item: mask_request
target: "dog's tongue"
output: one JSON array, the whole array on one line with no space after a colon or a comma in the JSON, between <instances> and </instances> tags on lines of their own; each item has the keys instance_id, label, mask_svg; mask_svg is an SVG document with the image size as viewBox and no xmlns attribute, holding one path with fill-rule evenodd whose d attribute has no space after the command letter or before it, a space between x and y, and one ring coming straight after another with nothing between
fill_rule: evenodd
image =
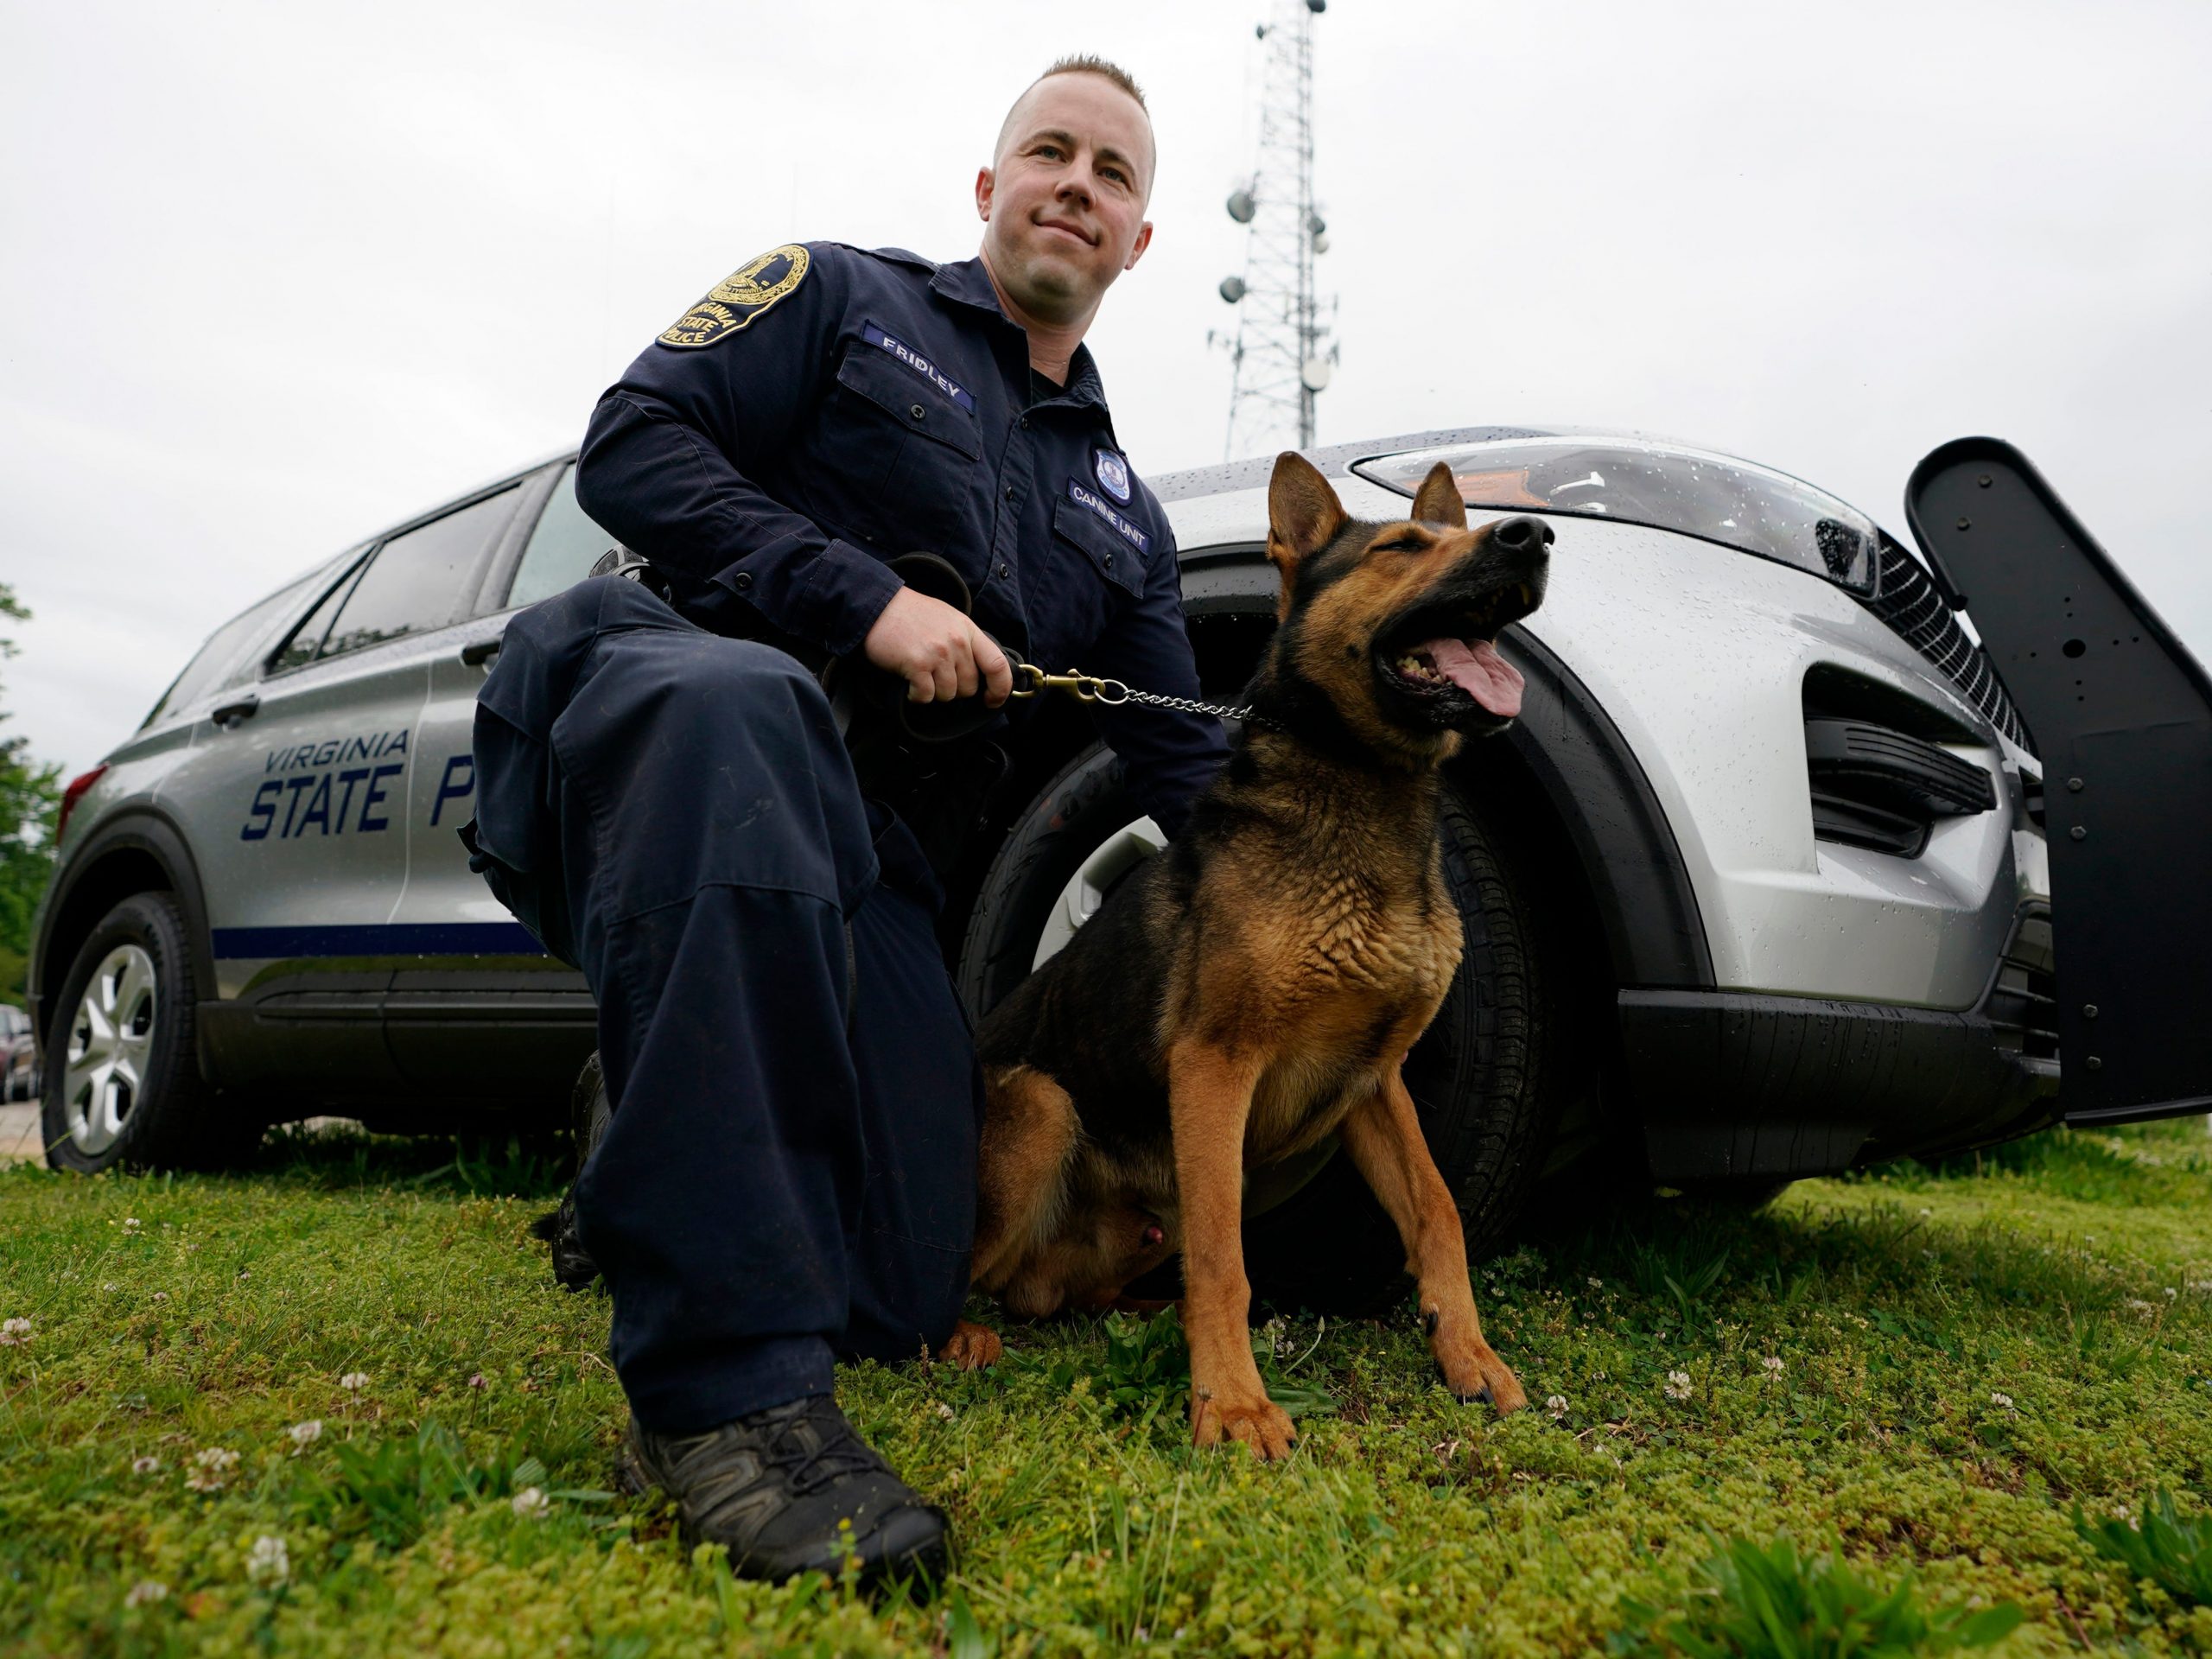
<instances>
[{"instance_id":1,"label":"dog's tongue","mask_svg":"<svg viewBox=\"0 0 2212 1659\"><path fill-rule=\"evenodd\" d=\"M1520 713L1524 681L1522 676L1499 654L1493 642L1478 639L1471 645L1459 639L1446 638L1429 641L1418 648L1430 657L1437 669L1492 715L1503 718L1513 718Z\"/></svg>"}]
</instances>

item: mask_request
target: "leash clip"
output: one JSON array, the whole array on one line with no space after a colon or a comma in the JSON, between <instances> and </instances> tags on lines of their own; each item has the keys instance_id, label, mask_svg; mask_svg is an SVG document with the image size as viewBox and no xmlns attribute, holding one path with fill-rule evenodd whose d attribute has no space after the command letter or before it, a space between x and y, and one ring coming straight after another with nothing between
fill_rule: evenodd
<instances>
[{"instance_id":1,"label":"leash clip","mask_svg":"<svg viewBox=\"0 0 2212 1659\"><path fill-rule=\"evenodd\" d=\"M1073 672L1055 675L1027 662L1016 661L1012 666L1018 683L1009 696L1024 699L1050 690L1067 691L1080 701L1117 706L1129 700L1130 690L1123 682Z\"/></svg>"}]
</instances>

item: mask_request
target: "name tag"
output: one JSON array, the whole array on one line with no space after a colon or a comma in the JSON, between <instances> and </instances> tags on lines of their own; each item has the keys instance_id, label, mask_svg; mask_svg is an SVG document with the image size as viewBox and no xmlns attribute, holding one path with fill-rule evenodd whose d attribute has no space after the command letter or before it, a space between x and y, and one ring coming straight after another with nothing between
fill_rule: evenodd
<instances>
[{"instance_id":1,"label":"name tag","mask_svg":"<svg viewBox=\"0 0 2212 1659\"><path fill-rule=\"evenodd\" d=\"M1068 487L1071 499L1090 510L1136 548L1140 554L1148 554L1149 537L1147 533L1096 493L1077 480L1070 480Z\"/></svg>"},{"instance_id":2,"label":"name tag","mask_svg":"<svg viewBox=\"0 0 2212 1659\"><path fill-rule=\"evenodd\" d=\"M865 341L884 350L907 368L929 381L940 392L972 415L976 407L972 395L942 372L931 361L870 321L863 324L862 337Z\"/></svg>"}]
</instances>

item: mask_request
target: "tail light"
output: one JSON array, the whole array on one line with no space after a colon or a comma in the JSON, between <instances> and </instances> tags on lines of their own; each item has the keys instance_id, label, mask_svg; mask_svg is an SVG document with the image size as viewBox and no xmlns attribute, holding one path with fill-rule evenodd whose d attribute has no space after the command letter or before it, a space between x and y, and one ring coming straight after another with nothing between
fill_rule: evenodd
<instances>
[{"instance_id":1,"label":"tail light","mask_svg":"<svg viewBox=\"0 0 2212 1659\"><path fill-rule=\"evenodd\" d=\"M60 804L54 839L59 842L73 809L79 800L105 774L109 767L104 763L79 776L66 786Z\"/></svg>"}]
</instances>

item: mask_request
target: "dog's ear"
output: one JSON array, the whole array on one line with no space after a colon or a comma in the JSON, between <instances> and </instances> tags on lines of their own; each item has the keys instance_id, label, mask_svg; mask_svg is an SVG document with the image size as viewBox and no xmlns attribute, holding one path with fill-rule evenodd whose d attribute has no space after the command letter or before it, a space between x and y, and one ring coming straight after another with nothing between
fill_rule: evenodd
<instances>
[{"instance_id":1,"label":"dog's ear","mask_svg":"<svg viewBox=\"0 0 2212 1659\"><path fill-rule=\"evenodd\" d=\"M1285 614L1296 569L1302 560L1328 543L1349 520L1338 497L1321 473L1294 450L1279 454L1271 479L1268 497L1269 525L1267 554L1283 575Z\"/></svg>"},{"instance_id":2,"label":"dog's ear","mask_svg":"<svg viewBox=\"0 0 2212 1659\"><path fill-rule=\"evenodd\" d=\"M1446 462L1440 461L1427 473L1414 499L1411 517L1417 521L1446 524L1456 529L1465 529L1467 523L1465 504L1452 471Z\"/></svg>"}]
</instances>

